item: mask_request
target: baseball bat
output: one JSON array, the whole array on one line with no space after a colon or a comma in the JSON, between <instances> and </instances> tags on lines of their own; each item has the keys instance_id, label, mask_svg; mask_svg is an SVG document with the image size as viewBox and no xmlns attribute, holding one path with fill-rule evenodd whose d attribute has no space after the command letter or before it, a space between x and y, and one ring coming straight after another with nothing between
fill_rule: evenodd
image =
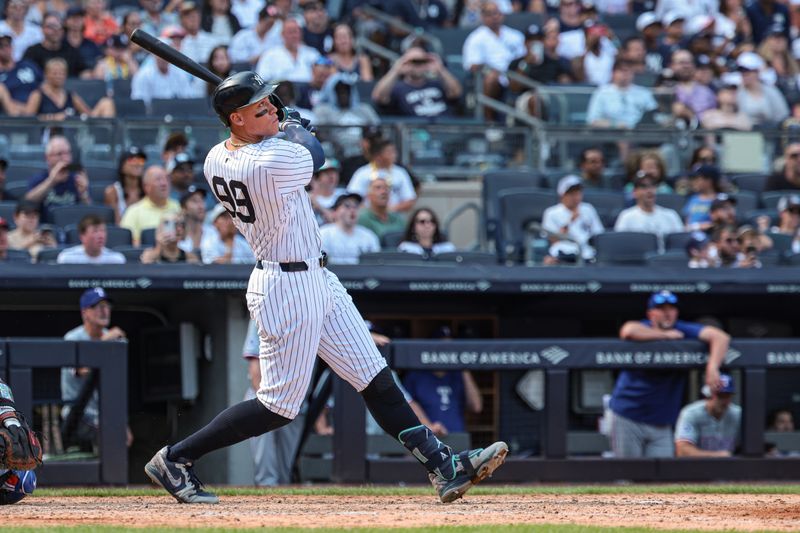
<instances>
[{"instance_id":1,"label":"baseball bat","mask_svg":"<svg viewBox=\"0 0 800 533\"><path fill-rule=\"evenodd\" d=\"M130 40L155 55L196 77L201 79L214 86L218 85L223 81L220 77L177 50L162 42L152 35L140 29L135 29L130 36Z\"/></svg>"}]
</instances>

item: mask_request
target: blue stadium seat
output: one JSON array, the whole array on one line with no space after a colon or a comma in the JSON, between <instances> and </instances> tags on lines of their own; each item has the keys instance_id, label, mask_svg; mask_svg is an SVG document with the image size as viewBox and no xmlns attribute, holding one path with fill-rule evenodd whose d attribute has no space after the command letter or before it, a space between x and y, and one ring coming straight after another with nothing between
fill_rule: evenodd
<instances>
[{"instance_id":1,"label":"blue stadium seat","mask_svg":"<svg viewBox=\"0 0 800 533\"><path fill-rule=\"evenodd\" d=\"M141 231L140 238L140 245L146 247L151 246L155 246L156 242L156 236L155 238L156 228L151 228L147 229Z\"/></svg>"},{"instance_id":2,"label":"blue stadium seat","mask_svg":"<svg viewBox=\"0 0 800 533\"><path fill-rule=\"evenodd\" d=\"M143 117L147 115L147 110L145 104L142 100L133 100L128 97L119 96L121 97L115 97L115 105L117 117L123 118L138 117Z\"/></svg>"},{"instance_id":3,"label":"blue stadium seat","mask_svg":"<svg viewBox=\"0 0 800 533\"><path fill-rule=\"evenodd\" d=\"M598 189L585 189L583 192L583 201L591 204L595 209L606 227L612 227L617 216L624 207L624 195L620 192Z\"/></svg>"},{"instance_id":4,"label":"blue stadium seat","mask_svg":"<svg viewBox=\"0 0 800 533\"><path fill-rule=\"evenodd\" d=\"M66 90L77 93L86 103L90 107L96 105L99 100L107 95L107 87L105 81L101 80L86 79L72 78L68 78L65 86Z\"/></svg>"},{"instance_id":5,"label":"blue stadium seat","mask_svg":"<svg viewBox=\"0 0 800 533\"><path fill-rule=\"evenodd\" d=\"M106 182L102 182L98 183L91 182L89 188L89 192L93 203L96 204L103 205L105 198L105 190L108 185L110 185Z\"/></svg>"},{"instance_id":6,"label":"blue stadium seat","mask_svg":"<svg viewBox=\"0 0 800 533\"><path fill-rule=\"evenodd\" d=\"M532 169L518 169L488 172L483 176L481 193L483 209L483 219L482 223L488 239L497 239L499 230L499 208L498 193L505 189L524 187L541 187L542 179L540 175Z\"/></svg>"},{"instance_id":7,"label":"blue stadium seat","mask_svg":"<svg viewBox=\"0 0 800 533\"><path fill-rule=\"evenodd\" d=\"M20 199L24 197L28 190L28 185L27 181L15 181L7 183L5 190L6 192L15 198Z\"/></svg>"},{"instance_id":8,"label":"blue stadium seat","mask_svg":"<svg viewBox=\"0 0 800 533\"><path fill-rule=\"evenodd\" d=\"M596 263L602 265L646 265L646 254L657 252L657 238L654 234L638 232L607 232L593 236L593 241L596 252Z\"/></svg>"},{"instance_id":9,"label":"blue stadium seat","mask_svg":"<svg viewBox=\"0 0 800 533\"><path fill-rule=\"evenodd\" d=\"M760 173L755 174L749 173L744 173L742 174L731 174L729 177L739 190L745 190L754 192L759 194L762 192L767 179L767 176Z\"/></svg>"},{"instance_id":10,"label":"blue stadium seat","mask_svg":"<svg viewBox=\"0 0 800 533\"><path fill-rule=\"evenodd\" d=\"M421 255L395 251L383 251L379 252L362 253L359 258L359 264L376 265L392 265L413 263L416 264L423 264L429 261Z\"/></svg>"},{"instance_id":11,"label":"blue stadium seat","mask_svg":"<svg viewBox=\"0 0 800 533\"><path fill-rule=\"evenodd\" d=\"M385 250L396 250L398 246L403 240L404 235L405 231L391 231L383 234L380 239L381 248Z\"/></svg>"},{"instance_id":12,"label":"blue stadium seat","mask_svg":"<svg viewBox=\"0 0 800 533\"><path fill-rule=\"evenodd\" d=\"M692 232L678 232L666 234L664 238L665 248L667 251L672 250L678 250L685 251L686 246L691 238Z\"/></svg>"},{"instance_id":13,"label":"blue stadium seat","mask_svg":"<svg viewBox=\"0 0 800 533\"><path fill-rule=\"evenodd\" d=\"M53 223L57 226L63 228L71 224L78 224L82 218L90 214L95 214L99 216L109 224L113 224L115 219L114 210L110 207L98 205L74 205L72 206L62 206L53 208L51 211Z\"/></svg>"},{"instance_id":14,"label":"blue stadium seat","mask_svg":"<svg viewBox=\"0 0 800 533\"><path fill-rule=\"evenodd\" d=\"M5 202L0 202L0 216L8 222L10 226L14 226L13 216L16 208L17 202L15 201L9 201Z\"/></svg>"},{"instance_id":15,"label":"blue stadium seat","mask_svg":"<svg viewBox=\"0 0 800 533\"><path fill-rule=\"evenodd\" d=\"M745 214L750 211L757 209L759 206L759 197L757 193L746 190L741 190L732 196L736 198L737 202L736 207L738 220L743 221L745 220Z\"/></svg>"},{"instance_id":16,"label":"blue stadium seat","mask_svg":"<svg viewBox=\"0 0 800 533\"><path fill-rule=\"evenodd\" d=\"M773 245L772 250L779 254L788 255L792 253L793 236L787 234L770 232L766 234L772 241Z\"/></svg>"},{"instance_id":17,"label":"blue stadium seat","mask_svg":"<svg viewBox=\"0 0 800 533\"><path fill-rule=\"evenodd\" d=\"M9 249L6 252L6 261L14 263L31 263L31 258L30 254L27 250Z\"/></svg>"},{"instance_id":18,"label":"blue stadium seat","mask_svg":"<svg viewBox=\"0 0 800 533\"><path fill-rule=\"evenodd\" d=\"M189 99L153 99L150 106L150 115L161 117L169 115L173 117L187 118L196 117L207 117L211 114L209 100L206 98L193 98Z\"/></svg>"},{"instance_id":19,"label":"blue stadium seat","mask_svg":"<svg viewBox=\"0 0 800 533\"><path fill-rule=\"evenodd\" d=\"M530 222L541 222L543 213L547 208L557 203L558 199L554 191L520 187L505 189L498 193L498 208L499 228L496 248L500 257L504 259L510 254L519 260L524 249L524 237L527 232L527 227Z\"/></svg>"},{"instance_id":20,"label":"blue stadium seat","mask_svg":"<svg viewBox=\"0 0 800 533\"><path fill-rule=\"evenodd\" d=\"M109 184L117 180L118 174L118 170L116 166L110 166L106 165L100 166L87 164L84 168L89 179L90 184L101 183ZM111 164L117 163L115 161Z\"/></svg>"},{"instance_id":21,"label":"blue stadium seat","mask_svg":"<svg viewBox=\"0 0 800 533\"><path fill-rule=\"evenodd\" d=\"M539 13L523 12L518 12L516 13L511 13L505 16L503 24L509 27L519 30L524 34L533 23L541 28L545 21L545 16Z\"/></svg>"},{"instance_id":22,"label":"blue stadium seat","mask_svg":"<svg viewBox=\"0 0 800 533\"><path fill-rule=\"evenodd\" d=\"M59 253L68 247L64 246L57 246L59 247L45 248L40 251L37 256L37 263L43 264L52 263L56 263Z\"/></svg>"},{"instance_id":23,"label":"blue stadium seat","mask_svg":"<svg viewBox=\"0 0 800 533\"><path fill-rule=\"evenodd\" d=\"M14 160L10 160L10 164L6 172L6 178L7 182L27 182L28 179L46 170L46 164L43 158L40 163L31 162L28 164L17 164Z\"/></svg>"},{"instance_id":24,"label":"blue stadium seat","mask_svg":"<svg viewBox=\"0 0 800 533\"><path fill-rule=\"evenodd\" d=\"M775 190L773 191L766 191L761 194L761 202L764 208L771 209L777 209L778 204L782 196L792 194L796 195L800 195L800 190Z\"/></svg>"},{"instance_id":25,"label":"blue stadium seat","mask_svg":"<svg viewBox=\"0 0 800 533\"><path fill-rule=\"evenodd\" d=\"M668 250L664 253L650 252L645 254L645 258L647 266L673 266L678 267L682 266L688 268L688 254L683 250Z\"/></svg>"},{"instance_id":26,"label":"blue stadium seat","mask_svg":"<svg viewBox=\"0 0 800 533\"><path fill-rule=\"evenodd\" d=\"M676 193L658 193L656 199L656 204L663 207L675 210L683 218L682 210L687 198L686 196Z\"/></svg>"}]
</instances>

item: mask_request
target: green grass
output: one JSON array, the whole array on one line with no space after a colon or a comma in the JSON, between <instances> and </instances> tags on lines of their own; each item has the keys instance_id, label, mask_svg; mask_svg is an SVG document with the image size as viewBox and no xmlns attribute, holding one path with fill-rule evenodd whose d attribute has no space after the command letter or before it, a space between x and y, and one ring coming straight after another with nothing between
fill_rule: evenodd
<instances>
[{"instance_id":1,"label":"green grass","mask_svg":"<svg viewBox=\"0 0 800 533\"><path fill-rule=\"evenodd\" d=\"M471 494L497 495L536 494L550 495L613 494L638 494L645 493L668 494L684 493L695 494L800 494L800 484L720 484L618 485L566 485L562 486L542 485L483 486L472 489ZM412 487L386 486L367 486L349 487L321 485L289 488L217 487L210 488L217 494L223 496L282 496L293 495L316 496L402 496L433 495L432 488L426 486ZM121 487L79 487L77 488L39 488L32 497L119 497L167 495L162 489L138 487L125 488Z\"/></svg>"},{"instance_id":2,"label":"green grass","mask_svg":"<svg viewBox=\"0 0 800 533\"><path fill-rule=\"evenodd\" d=\"M542 524L536 525L449 526L387 529L383 528L356 528L347 530L359 533L383 533L387 531L394 533L483 533L487 531L502 533L662 533L709 533L709 531L689 530L659 530L644 528L616 528L584 526ZM35 528L10 526L2 529L15 533L123 533L142 533L146 530L140 528L117 527L109 526L57 527ZM302 528L263 528L241 529L203 528L187 528L178 530L187 533L227 533L244 532L251 533L256 529L261 533L341 533L343 529L319 528L310 529ZM177 531L174 528L147 527L146 532L162 532ZM769 530L760 530L760 533L767 533Z\"/></svg>"}]
</instances>

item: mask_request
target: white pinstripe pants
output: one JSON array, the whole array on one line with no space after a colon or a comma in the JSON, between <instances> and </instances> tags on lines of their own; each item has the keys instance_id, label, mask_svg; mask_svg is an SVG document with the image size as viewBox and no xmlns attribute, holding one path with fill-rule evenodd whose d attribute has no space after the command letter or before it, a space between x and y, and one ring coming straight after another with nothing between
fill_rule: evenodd
<instances>
[{"instance_id":1,"label":"white pinstripe pants","mask_svg":"<svg viewBox=\"0 0 800 533\"><path fill-rule=\"evenodd\" d=\"M258 325L260 342L259 351L261 382L256 396L270 410L291 420L298 414L308 389L317 354L341 377L347 381L360 393L387 364L378 351L362 318L349 295L333 273L319 266L316 259L309 259L310 270L298 272L282 272L276 263L262 261L263 269L254 269L249 280L247 295L248 310Z\"/></svg>"}]
</instances>

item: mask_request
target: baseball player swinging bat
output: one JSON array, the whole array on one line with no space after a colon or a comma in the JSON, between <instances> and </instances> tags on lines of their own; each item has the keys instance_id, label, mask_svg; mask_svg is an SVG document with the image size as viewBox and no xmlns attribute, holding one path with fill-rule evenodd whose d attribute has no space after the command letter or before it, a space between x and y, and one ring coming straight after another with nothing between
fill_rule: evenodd
<instances>
[{"instance_id":1,"label":"baseball player swinging bat","mask_svg":"<svg viewBox=\"0 0 800 533\"><path fill-rule=\"evenodd\" d=\"M177 50L164 43L152 35L140 29L135 29L130 36L130 40L149 52L172 64L190 74L205 81L210 84L215 86L219 85L222 81L220 77Z\"/></svg>"}]
</instances>

